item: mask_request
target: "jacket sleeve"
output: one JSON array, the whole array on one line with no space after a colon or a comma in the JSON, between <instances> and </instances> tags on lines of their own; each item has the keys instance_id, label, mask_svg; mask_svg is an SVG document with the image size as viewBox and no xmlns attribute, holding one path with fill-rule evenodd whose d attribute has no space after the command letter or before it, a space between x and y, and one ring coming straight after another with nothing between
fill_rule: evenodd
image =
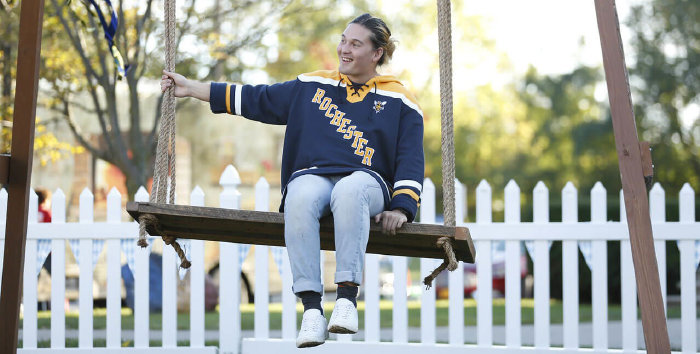
<instances>
[{"instance_id":1,"label":"jacket sleeve","mask_svg":"<svg viewBox=\"0 0 700 354\"><path fill-rule=\"evenodd\" d=\"M398 141L393 190L390 206L390 210L401 209L408 213L407 218L410 223L414 220L418 210L424 177L423 125L423 119L419 111L405 105L402 108L402 115L399 126L399 137Z\"/></svg>"},{"instance_id":2,"label":"jacket sleeve","mask_svg":"<svg viewBox=\"0 0 700 354\"><path fill-rule=\"evenodd\" d=\"M286 82L269 85L239 85L233 84L212 82L210 89L210 107L213 113L225 113L239 115L249 119L269 124L283 125L287 123L287 117L298 79Z\"/></svg>"}]
</instances>

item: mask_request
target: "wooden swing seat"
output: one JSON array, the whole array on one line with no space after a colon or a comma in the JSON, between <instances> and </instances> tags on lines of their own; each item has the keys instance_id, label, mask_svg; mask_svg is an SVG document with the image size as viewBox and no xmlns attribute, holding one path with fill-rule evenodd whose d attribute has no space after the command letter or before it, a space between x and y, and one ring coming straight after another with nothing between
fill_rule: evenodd
<instances>
[{"instance_id":1,"label":"wooden swing seat","mask_svg":"<svg viewBox=\"0 0 700 354\"><path fill-rule=\"evenodd\" d=\"M167 204L161 204L138 202L129 202L125 208L136 221L142 215L150 215L157 220L157 225L148 222L146 226L148 234L161 236L165 235L179 238L275 246L285 246L284 235L284 219L282 213ZM467 228L428 224L408 223L402 226L394 236L382 233L380 226L371 221L369 241L367 247L367 253L442 259L446 256L444 250L436 245L438 239L446 236L451 238L456 260L474 264L475 249ZM332 216L321 219L320 228L321 250L335 250Z\"/></svg>"}]
</instances>

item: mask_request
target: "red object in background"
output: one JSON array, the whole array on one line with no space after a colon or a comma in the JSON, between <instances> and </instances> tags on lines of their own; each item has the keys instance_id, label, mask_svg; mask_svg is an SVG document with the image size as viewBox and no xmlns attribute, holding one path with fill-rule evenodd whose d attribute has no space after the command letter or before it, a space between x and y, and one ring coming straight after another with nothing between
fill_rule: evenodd
<instances>
[{"instance_id":1,"label":"red object in background","mask_svg":"<svg viewBox=\"0 0 700 354\"><path fill-rule=\"evenodd\" d=\"M38 222L43 223L47 223L52 221L52 217L50 207L50 203L48 200L49 196L49 192L47 190L39 188L36 192L38 199Z\"/></svg>"},{"instance_id":2,"label":"red object in background","mask_svg":"<svg viewBox=\"0 0 700 354\"><path fill-rule=\"evenodd\" d=\"M40 204L39 209L38 222L43 223L50 223L52 220L51 211L44 207L43 208Z\"/></svg>"},{"instance_id":3,"label":"red object in background","mask_svg":"<svg viewBox=\"0 0 700 354\"><path fill-rule=\"evenodd\" d=\"M111 164L109 164L105 169L103 173L103 178L105 185L107 193L115 186L119 192L123 196L128 195L126 184L126 178L119 168Z\"/></svg>"},{"instance_id":4,"label":"red object in background","mask_svg":"<svg viewBox=\"0 0 700 354\"><path fill-rule=\"evenodd\" d=\"M263 160L261 163L265 171L268 172L272 171L273 167L272 163L268 160Z\"/></svg>"},{"instance_id":5,"label":"red object in background","mask_svg":"<svg viewBox=\"0 0 700 354\"><path fill-rule=\"evenodd\" d=\"M492 261L492 289L502 294L505 294L505 242L495 242L493 246ZM464 263L464 297L473 297L473 293L477 290L477 271L476 264L470 264ZM449 292L448 285L448 272L442 272L435 280L435 287L438 298L448 298ZM520 261L520 276L521 280L527 276L528 271L526 251L521 244Z\"/></svg>"}]
</instances>

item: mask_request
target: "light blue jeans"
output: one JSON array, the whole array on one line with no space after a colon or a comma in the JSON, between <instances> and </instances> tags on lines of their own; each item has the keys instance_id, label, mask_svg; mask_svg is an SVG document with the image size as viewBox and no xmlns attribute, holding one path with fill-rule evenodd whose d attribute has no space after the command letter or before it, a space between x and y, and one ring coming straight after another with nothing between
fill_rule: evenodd
<instances>
[{"instance_id":1,"label":"light blue jeans","mask_svg":"<svg viewBox=\"0 0 700 354\"><path fill-rule=\"evenodd\" d=\"M335 283L349 282L360 284L362 280L364 257L369 236L370 218L384 210L384 200L381 188L375 178L363 171L357 171L347 176L323 176L308 174L293 179L287 186L284 211L285 225L285 237L293 278L293 292L312 291L322 293L323 286L321 276L319 219L332 213L334 217L335 233L336 263Z\"/></svg>"}]
</instances>

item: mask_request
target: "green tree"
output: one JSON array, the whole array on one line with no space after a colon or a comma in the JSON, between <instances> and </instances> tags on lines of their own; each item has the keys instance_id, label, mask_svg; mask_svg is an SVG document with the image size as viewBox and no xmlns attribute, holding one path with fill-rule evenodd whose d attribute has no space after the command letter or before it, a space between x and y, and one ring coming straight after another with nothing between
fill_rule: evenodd
<instances>
[{"instance_id":1,"label":"green tree","mask_svg":"<svg viewBox=\"0 0 700 354\"><path fill-rule=\"evenodd\" d=\"M274 81L284 81L292 79L301 73L319 70L328 70L337 69L338 63L336 52L336 46L343 31L350 20L361 13L369 12L376 16L383 17L376 3L365 0L346 0L342 1L322 0L311 2L305 2L297 0L292 2L288 8L289 13L298 14L294 16L286 16L280 19L275 46L276 57L270 59L264 69ZM342 11L332 11L328 9L342 9Z\"/></svg>"},{"instance_id":2,"label":"green tree","mask_svg":"<svg viewBox=\"0 0 700 354\"><path fill-rule=\"evenodd\" d=\"M531 179L544 181L551 187L562 188L567 181L573 181L578 188L589 189L595 182L600 181L611 191L619 189L620 183L611 120L605 103L597 102L594 96L596 85L600 84L603 78L600 67L579 66L569 73L544 76L538 74L536 69L531 67L526 74L519 88L519 98L524 103L529 121L534 124L534 134L531 143L526 150L521 150L517 165L513 166Z\"/></svg>"},{"instance_id":3,"label":"green tree","mask_svg":"<svg viewBox=\"0 0 700 354\"><path fill-rule=\"evenodd\" d=\"M653 149L652 155L655 166L655 178L666 184L680 187L682 183L689 182L696 191L700 189L700 28L700 5L697 1L677 0L653 0L647 3L633 7L626 24L632 29L631 54L628 59L630 70L634 107L641 139L649 141Z\"/></svg>"},{"instance_id":4,"label":"green tree","mask_svg":"<svg viewBox=\"0 0 700 354\"><path fill-rule=\"evenodd\" d=\"M20 8L18 1L8 0L10 1L0 1L0 118L0 150L4 153L10 152L12 139L13 100L15 92L14 81L16 74L16 67ZM42 165L67 157L74 153L79 153L84 150L80 147L73 146L69 143L61 141L51 132L51 127L57 122L49 120L42 120L37 117L36 122L35 141L34 145L35 155Z\"/></svg>"},{"instance_id":5,"label":"green tree","mask_svg":"<svg viewBox=\"0 0 700 354\"><path fill-rule=\"evenodd\" d=\"M142 78L159 78L163 61L162 24L161 11L152 0L129 5L121 1L115 3L115 10L119 19L119 27L114 40L125 61L130 67L124 78L120 79L95 9L89 2L57 0L49 0L45 14L45 37L50 37L41 76L51 85L52 99L48 106L58 113L68 125L77 141L94 156L116 166L126 177L127 189L131 197L140 185L146 185L153 172L153 156L157 138L156 129L160 116L160 103L154 111L145 111L143 106ZM237 58L241 52L257 46L263 36L273 27L289 0L256 1L220 0L204 4L190 0L178 7L177 33L178 71L191 78L210 79L225 77L235 80L245 68ZM74 117L78 114L86 114L94 118L101 133L98 141L82 130ZM109 20L109 11L104 2L98 1L104 12Z\"/></svg>"}]
</instances>

